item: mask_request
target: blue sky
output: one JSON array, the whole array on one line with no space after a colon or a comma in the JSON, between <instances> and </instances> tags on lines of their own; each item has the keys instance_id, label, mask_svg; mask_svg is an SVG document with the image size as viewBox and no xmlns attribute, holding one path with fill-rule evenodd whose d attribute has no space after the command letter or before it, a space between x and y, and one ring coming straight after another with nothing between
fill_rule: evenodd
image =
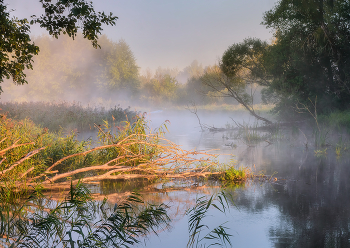
<instances>
[{"instance_id":1,"label":"blue sky","mask_svg":"<svg viewBox=\"0 0 350 248\"><path fill-rule=\"evenodd\" d=\"M94 5L97 11L113 12L119 19L116 26L104 28L104 32L110 39L115 40L123 39L129 44L142 71L148 67L154 70L159 66L172 68L177 67L181 69L187 66L195 59L204 65L214 64L231 44L241 42L244 38L255 37L269 41L272 36L271 30L267 30L261 23L264 12L272 8L276 0L145 0L94 0ZM42 11L38 0L5 0L9 9L14 9L13 16L28 17L34 13L39 15ZM43 31L35 28L32 33L37 36Z\"/></svg>"}]
</instances>

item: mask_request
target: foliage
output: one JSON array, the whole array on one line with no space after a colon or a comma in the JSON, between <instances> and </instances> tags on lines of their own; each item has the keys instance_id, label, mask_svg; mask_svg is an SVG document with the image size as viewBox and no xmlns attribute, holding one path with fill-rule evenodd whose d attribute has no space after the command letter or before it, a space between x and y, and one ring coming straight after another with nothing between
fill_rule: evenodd
<instances>
[{"instance_id":1,"label":"foliage","mask_svg":"<svg viewBox=\"0 0 350 248\"><path fill-rule=\"evenodd\" d=\"M125 143L126 144L129 137L133 137L135 142L131 142L131 144L121 148L117 147L113 147L105 149L99 151L99 155L98 155L100 163L105 163L119 156L125 155L125 159L123 159L126 165L135 166L143 162L150 161L155 158L159 153L159 149L155 146L146 144L149 142L156 146L159 142L159 136L162 136L162 132L156 132L154 136L151 137L147 135L151 133L151 131L148 126L147 122L143 116L140 117L136 116L134 122L124 121L119 125L115 127L115 133L113 133L113 127L109 126L108 121L105 121L104 125L100 126L98 132L98 136L100 145L105 146L121 143L119 144ZM127 154L142 154L143 156L138 159L133 159L128 158ZM130 163L127 161L130 159Z\"/></svg>"},{"instance_id":2,"label":"foliage","mask_svg":"<svg viewBox=\"0 0 350 248\"><path fill-rule=\"evenodd\" d=\"M335 111L326 115L320 115L319 118L321 124L322 122L322 125L327 126L333 129L341 130L344 128L349 131L350 129L350 112L347 110L343 110L345 111Z\"/></svg>"},{"instance_id":3,"label":"foliage","mask_svg":"<svg viewBox=\"0 0 350 248\"><path fill-rule=\"evenodd\" d=\"M40 0L45 11L45 15L39 17L31 16L35 18L31 22L31 24L36 23L40 24L41 27L49 31L49 34L57 38L61 33L66 34L74 39L77 33L78 29L81 29L84 37L85 38L92 41L93 46L96 48L99 46L97 42L98 34L101 34L102 28L102 24L115 25L115 23L118 18L111 13L107 15L103 12L95 12L92 2L87 2L84 0L70 0L58 1L54 3L50 0Z\"/></svg>"},{"instance_id":4,"label":"foliage","mask_svg":"<svg viewBox=\"0 0 350 248\"><path fill-rule=\"evenodd\" d=\"M224 176L222 178L223 181L229 182L233 182L242 181L246 179L248 175L247 176L247 171L244 169L237 169L233 167L231 167L225 171Z\"/></svg>"},{"instance_id":5,"label":"foliage","mask_svg":"<svg viewBox=\"0 0 350 248\"><path fill-rule=\"evenodd\" d=\"M143 201L138 194L134 193L123 201L116 204L113 210L106 209L106 200L101 203L98 203L92 200L90 191L79 182L74 188L72 184L70 190L66 198L47 212L33 208L33 194L21 207L22 213L18 210L11 215L6 215L5 209L7 205L3 204L0 212L2 223L1 233L3 242L14 247L106 247L130 247L135 244L140 242L140 239L150 232L156 232L157 229L167 226L170 220L166 212L167 206L163 204L157 205L148 204ZM33 215L27 212L31 207L34 211ZM99 218L96 218L96 214L100 211Z\"/></svg>"},{"instance_id":6,"label":"foliage","mask_svg":"<svg viewBox=\"0 0 350 248\"><path fill-rule=\"evenodd\" d=\"M348 28L350 20L348 13L350 8L349 3L345 1L327 1L323 0L313 1L306 1L296 0L291 2L283 0L278 2L273 9L265 13L264 24L275 30L275 42L267 50L265 58L265 65L269 74L273 77L267 92L266 99L274 101L277 105L276 111L287 118L294 109L290 108L297 103L310 104L309 99L314 99L317 95L320 113L328 113L333 109L343 110L349 107L349 74L350 64L348 60L350 53L350 33Z\"/></svg>"},{"instance_id":7,"label":"foliage","mask_svg":"<svg viewBox=\"0 0 350 248\"><path fill-rule=\"evenodd\" d=\"M318 98L319 114L327 114L334 110L346 110L349 106L350 90L350 64L348 59L350 55L350 35L349 28L350 18L348 14L350 9L349 3L345 1L337 1L319 0L315 1L293 0L283 0L277 2L274 8L265 13L263 24L274 30L274 39L271 45L257 39L249 38L240 43L234 44L227 49L222 57L220 67L223 73L230 78L241 78L242 87L253 82L265 87L262 92L262 97L265 103L275 104L274 112L287 121L306 116L299 113L295 105L302 104L312 108L311 99ZM233 88L233 92L238 92L234 94L230 93L231 97L244 96L240 92ZM249 101L242 99L248 106ZM243 77L237 74L243 72ZM222 90L217 87L217 91Z\"/></svg>"},{"instance_id":8,"label":"foliage","mask_svg":"<svg viewBox=\"0 0 350 248\"><path fill-rule=\"evenodd\" d=\"M223 73L229 77L240 77L244 80L245 86L254 83L252 82L258 83L262 85L266 85L268 80L266 77L266 72L263 66L263 56L265 51L268 46L267 42L264 42L258 39L248 38L242 42L231 45L224 53L222 57L220 67Z\"/></svg>"},{"instance_id":9,"label":"foliage","mask_svg":"<svg viewBox=\"0 0 350 248\"><path fill-rule=\"evenodd\" d=\"M246 72L236 68L229 69L228 66L219 66L215 65L215 66L207 68L204 75L201 78L203 84L210 88L214 92L216 97L230 97L234 98L237 102L246 108L249 112L252 115L258 119L263 121L269 124L273 123L272 122L263 117L260 116L255 112L253 102L253 95L246 92L246 86L247 82L244 75L246 74Z\"/></svg>"},{"instance_id":10,"label":"foliage","mask_svg":"<svg viewBox=\"0 0 350 248\"><path fill-rule=\"evenodd\" d=\"M222 224L212 230L204 236L202 234L204 230L210 228L205 224L203 224L203 221L208 214L209 208L212 207L223 213L224 213L229 209L227 195L223 192L220 193L215 200L214 196L212 196L208 199L201 197L196 200L196 205L192 208L188 210L186 214L189 216L188 226L189 228L189 239L187 247L201 247L220 246L222 247L227 244L231 245L230 237L233 236L226 232L228 228ZM214 242L208 245L207 246L206 241Z\"/></svg>"},{"instance_id":11,"label":"foliage","mask_svg":"<svg viewBox=\"0 0 350 248\"><path fill-rule=\"evenodd\" d=\"M84 0L72 0L58 1L55 3L51 3L51 0L40 0L42 6L45 10L45 14L39 17L32 16L31 24L38 23L42 27L49 31L49 34L57 38L62 33L67 34L74 39L79 29L82 29L84 38L91 40L94 47L98 47L97 39L102 30L101 24L114 25L117 18L111 14L107 15L103 12L96 13L91 3ZM22 84L27 83L24 69L32 69L33 56L38 54L40 48L32 43L29 36L30 30L29 22L26 18L22 19L13 18L11 19L3 0L0 0L0 22L1 26L0 53L0 84L4 78L10 79L10 76L15 84Z\"/></svg>"},{"instance_id":12,"label":"foliage","mask_svg":"<svg viewBox=\"0 0 350 248\"><path fill-rule=\"evenodd\" d=\"M146 83L143 86L144 95L143 98L147 98L151 99L154 104L165 102L176 102L178 94L177 94L179 90L179 86L177 81L175 78L168 74L162 75L164 74L156 73L155 76Z\"/></svg>"},{"instance_id":13,"label":"foliage","mask_svg":"<svg viewBox=\"0 0 350 248\"><path fill-rule=\"evenodd\" d=\"M0 83L2 83L4 78L9 79L11 76L16 84L22 84L26 83L24 71L25 68L32 69L32 56L38 54L39 48L33 44L30 43L30 39L29 35L30 27L27 20L25 19L20 20L15 18L11 19L9 13L6 6L2 0L0 0L0 29L1 33L0 44Z\"/></svg>"},{"instance_id":14,"label":"foliage","mask_svg":"<svg viewBox=\"0 0 350 248\"><path fill-rule=\"evenodd\" d=\"M138 91L140 86L139 78L139 68L136 64L136 60L128 44L123 40L118 41L120 42L111 42L104 37L102 44L106 48L102 48L102 58L100 58L95 62L97 67L99 62L99 66L102 73L97 80L100 82L100 87L103 87L105 90L104 94L109 91L117 92L120 91L124 91L125 94L135 95Z\"/></svg>"}]
</instances>

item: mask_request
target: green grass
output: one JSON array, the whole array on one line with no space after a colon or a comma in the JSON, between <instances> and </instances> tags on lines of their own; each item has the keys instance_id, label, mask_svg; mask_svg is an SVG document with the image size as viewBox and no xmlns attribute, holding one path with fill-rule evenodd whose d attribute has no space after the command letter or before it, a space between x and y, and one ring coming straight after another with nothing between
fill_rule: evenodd
<instances>
[{"instance_id":1,"label":"green grass","mask_svg":"<svg viewBox=\"0 0 350 248\"><path fill-rule=\"evenodd\" d=\"M237 169L233 167L232 167L228 169L227 169L224 174L222 178L222 181L229 182L234 182L243 181L247 179L249 175L249 174L247 170L242 168Z\"/></svg>"},{"instance_id":2,"label":"green grass","mask_svg":"<svg viewBox=\"0 0 350 248\"><path fill-rule=\"evenodd\" d=\"M345 128L348 131L350 131L350 110L345 110L347 111L336 111L326 115L319 116L320 123L326 125L331 128L340 130Z\"/></svg>"},{"instance_id":3,"label":"green grass","mask_svg":"<svg viewBox=\"0 0 350 248\"><path fill-rule=\"evenodd\" d=\"M10 202L19 197L26 192L26 182L31 180L39 175L42 175L36 179L37 183L47 180L54 175L65 173L81 168L97 165L102 165L114 159L118 158L118 162L124 166L135 166L140 163L152 160L159 152L157 147L158 139L162 132L162 130L150 137L144 134L150 133L146 121L141 117L136 118L133 123L126 121L119 126L112 126L119 131L113 133L107 121L104 121L105 125L99 127L98 143L103 148L94 150L85 155L76 155L90 150L90 142L77 140L74 133L65 136L60 133L53 133L46 129L34 124L31 120L27 119L18 121L2 116L0 120L0 171L3 171L0 175L0 199ZM82 178L86 175L90 176L99 175L100 171L96 170L75 174L72 179ZM73 156L66 159L56 166L52 173L43 175L41 174L58 161L70 155ZM118 147L113 145L118 143ZM23 186L18 187L19 184ZM62 178L61 181L66 179Z\"/></svg>"}]
</instances>

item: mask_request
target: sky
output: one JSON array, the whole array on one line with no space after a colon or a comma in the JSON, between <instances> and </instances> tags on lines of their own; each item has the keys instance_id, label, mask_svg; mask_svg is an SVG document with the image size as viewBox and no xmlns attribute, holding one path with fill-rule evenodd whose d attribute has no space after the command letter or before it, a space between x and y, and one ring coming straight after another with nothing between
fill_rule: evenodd
<instances>
[{"instance_id":1,"label":"sky","mask_svg":"<svg viewBox=\"0 0 350 248\"><path fill-rule=\"evenodd\" d=\"M242 42L245 38L254 37L270 41L273 33L261 24L264 12L272 9L275 4L276 0L93 0L94 8L99 11L111 12L118 17L116 26L104 26L104 34L114 41L124 39L130 47L133 52L138 64L141 68L141 72L147 68L154 70L158 67L167 68L177 68L182 69L196 60L204 66L211 65L217 62L228 47L232 44ZM20 18L29 17L33 14L40 15L42 9L39 0L4 0L8 5L8 9L13 9L11 14ZM46 32L39 28L32 28L32 35L39 35Z\"/></svg>"}]
</instances>

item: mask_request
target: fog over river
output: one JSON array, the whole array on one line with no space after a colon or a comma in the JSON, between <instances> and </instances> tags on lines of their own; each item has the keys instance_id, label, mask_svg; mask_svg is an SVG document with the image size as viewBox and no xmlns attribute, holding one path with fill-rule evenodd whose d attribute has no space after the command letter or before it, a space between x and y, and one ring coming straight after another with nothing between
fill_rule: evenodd
<instances>
[{"instance_id":1,"label":"fog over river","mask_svg":"<svg viewBox=\"0 0 350 248\"><path fill-rule=\"evenodd\" d=\"M259 143L248 143L241 131L211 132L207 130L202 132L196 116L188 111L169 111L165 110L148 113L147 117L150 121L150 127L155 128L166 120L171 121L168 125L169 132L164 136L185 149L215 150L216 154L226 154L218 156L219 162L228 162L234 158L237 167L245 166L252 169L255 174L264 174L268 179L261 179L249 180L242 185L229 186L223 190L234 197L229 212L225 215L213 209L205 220L209 227L208 231L224 223L231 235L232 247L350 247L349 225L350 211L349 155L344 152L336 156L336 147L341 147L342 151L347 149L348 137L339 135L332 137L332 146L319 148L314 146L314 138L311 131L304 127L296 127L278 130L273 133L252 131L247 130L263 137ZM189 187L183 190L160 193L152 193L144 197L156 202L164 202L170 206L170 214L173 218L170 229L148 237L140 247L186 247L188 240L188 218L185 214L185 209L192 207L196 199L203 195L207 197L221 191L218 183L207 181L201 182L186 182ZM237 122L254 124L254 119L247 114L221 113L215 113L207 111L198 111L198 115L202 124L218 127L234 126L231 118ZM105 187L101 193L108 194L115 192L115 187Z\"/></svg>"}]
</instances>

